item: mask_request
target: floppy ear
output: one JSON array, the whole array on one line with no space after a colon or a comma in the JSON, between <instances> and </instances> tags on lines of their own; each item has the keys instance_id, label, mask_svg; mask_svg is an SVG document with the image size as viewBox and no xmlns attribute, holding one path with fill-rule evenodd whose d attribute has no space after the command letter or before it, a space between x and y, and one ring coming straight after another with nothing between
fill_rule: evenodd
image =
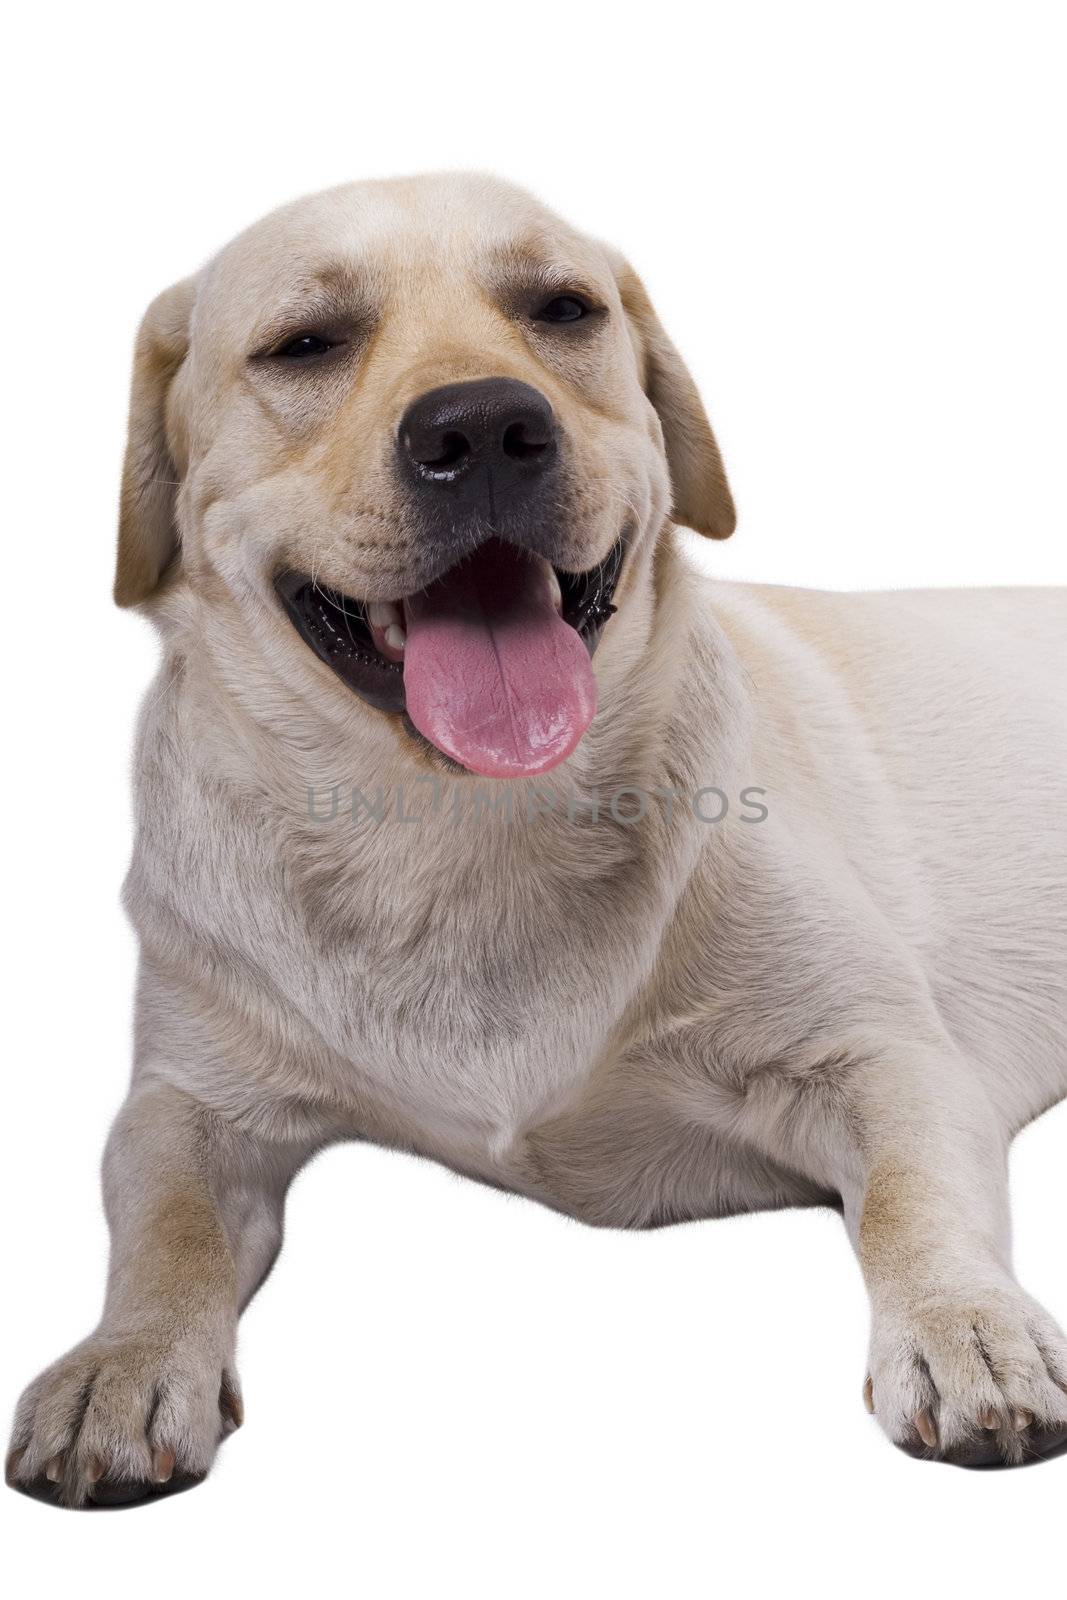
<instances>
[{"instance_id":1,"label":"floppy ear","mask_svg":"<svg viewBox=\"0 0 1067 1600\"><path fill-rule=\"evenodd\" d=\"M163 573L178 552L178 534L175 520L178 474L168 445L166 419L167 396L188 349L189 327L195 294L195 280L188 279L163 292L150 306L141 323L135 347L127 441L120 499L119 534L114 593L116 604L125 607L144 601L156 588Z\"/></svg>"},{"instance_id":2,"label":"floppy ear","mask_svg":"<svg viewBox=\"0 0 1067 1600\"><path fill-rule=\"evenodd\" d=\"M665 332L640 279L627 263L616 260L617 279L623 305L637 336L645 391L662 424L673 495L671 519L712 538L727 538L734 530L737 516L717 444L695 384L678 351Z\"/></svg>"}]
</instances>

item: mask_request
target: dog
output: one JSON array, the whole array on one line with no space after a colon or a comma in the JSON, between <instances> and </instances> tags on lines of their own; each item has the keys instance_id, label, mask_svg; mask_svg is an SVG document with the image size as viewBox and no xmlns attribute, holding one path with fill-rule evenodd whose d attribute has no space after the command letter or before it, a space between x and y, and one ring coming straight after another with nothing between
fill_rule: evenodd
<instances>
[{"instance_id":1,"label":"dog","mask_svg":"<svg viewBox=\"0 0 1067 1600\"><path fill-rule=\"evenodd\" d=\"M132 1088L109 1137L103 1172L113 1260L99 1328L30 1384L16 1412L8 1481L71 1507L141 1500L199 1480L243 1410L234 1357L237 1316L273 1265L288 1183L316 1150L349 1137L416 1152L597 1226L633 1228L783 1206L838 1206L870 1289L872 1323L864 1398L893 1442L920 1457L970 1465L1045 1457L1067 1441L1067 1341L1011 1271L1006 1163L1011 1135L1067 1092L1067 691L1067 590L837 594L714 582L696 570L678 528L724 539L736 518L719 451L696 388L632 267L510 186L475 174L348 185L290 205L257 224L150 307L137 338L114 597L157 623L164 657L137 735L137 836L124 898L141 943Z\"/></svg>"}]
</instances>

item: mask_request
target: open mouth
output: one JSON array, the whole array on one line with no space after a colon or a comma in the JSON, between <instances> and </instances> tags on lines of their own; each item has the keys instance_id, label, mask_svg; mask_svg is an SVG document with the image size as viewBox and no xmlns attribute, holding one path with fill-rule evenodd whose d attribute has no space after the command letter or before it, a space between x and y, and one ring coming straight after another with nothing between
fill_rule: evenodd
<instances>
[{"instance_id":1,"label":"open mouth","mask_svg":"<svg viewBox=\"0 0 1067 1600\"><path fill-rule=\"evenodd\" d=\"M537 556L493 538L426 588L394 602L364 603L298 572L284 571L275 586L297 631L308 645L352 690L378 709L404 714L436 748L474 774L497 777L531 776L549 770L572 752L596 714L596 687L589 660L614 609L612 600L626 552L621 538L598 566L579 574L566 573Z\"/></svg>"}]
</instances>

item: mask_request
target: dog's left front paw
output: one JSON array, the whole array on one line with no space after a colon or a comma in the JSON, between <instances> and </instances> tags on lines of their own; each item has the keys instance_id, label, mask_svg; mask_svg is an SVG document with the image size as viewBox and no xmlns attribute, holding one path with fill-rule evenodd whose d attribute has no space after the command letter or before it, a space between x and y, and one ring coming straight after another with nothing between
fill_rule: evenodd
<instances>
[{"instance_id":1,"label":"dog's left front paw","mask_svg":"<svg viewBox=\"0 0 1067 1600\"><path fill-rule=\"evenodd\" d=\"M982 1288L972 1295L932 1294L875 1311L865 1400L893 1441L910 1454L966 1466L1015 1465L1047 1456L1067 1444L1067 1339L1044 1309L1010 1282Z\"/></svg>"}]
</instances>

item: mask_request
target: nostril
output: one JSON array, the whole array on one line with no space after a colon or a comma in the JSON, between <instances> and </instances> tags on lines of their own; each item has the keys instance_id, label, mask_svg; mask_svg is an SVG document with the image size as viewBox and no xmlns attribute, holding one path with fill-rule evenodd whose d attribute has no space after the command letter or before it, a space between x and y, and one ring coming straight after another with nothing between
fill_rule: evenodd
<instances>
[{"instance_id":1,"label":"nostril","mask_svg":"<svg viewBox=\"0 0 1067 1600\"><path fill-rule=\"evenodd\" d=\"M454 467L472 452L470 443L464 434L455 430L447 430L435 441L436 453L431 453L430 447L414 452L419 463L427 468L440 470Z\"/></svg>"},{"instance_id":2,"label":"nostril","mask_svg":"<svg viewBox=\"0 0 1067 1600\"><path fill-rule=\"evenodd\" d=\"M503 453L512 459L523 460L540 456L547 450L549 440L537 437L537 430L531 431L525 422L514 422L505 429L502 440Z\"/></svg>"},{"instance_id":3,"label":"nostril","mask_svg":"<svg viewBox=\"0 0 1067 1600\"><path fill-rule=\"evenodd\" d=\"M451 430L442 435L442 446L439 453L428 460L424 459L424 467L453 467L466 456L470 455L470 441L466 435Z\"/></svg>"}]
</instances>

